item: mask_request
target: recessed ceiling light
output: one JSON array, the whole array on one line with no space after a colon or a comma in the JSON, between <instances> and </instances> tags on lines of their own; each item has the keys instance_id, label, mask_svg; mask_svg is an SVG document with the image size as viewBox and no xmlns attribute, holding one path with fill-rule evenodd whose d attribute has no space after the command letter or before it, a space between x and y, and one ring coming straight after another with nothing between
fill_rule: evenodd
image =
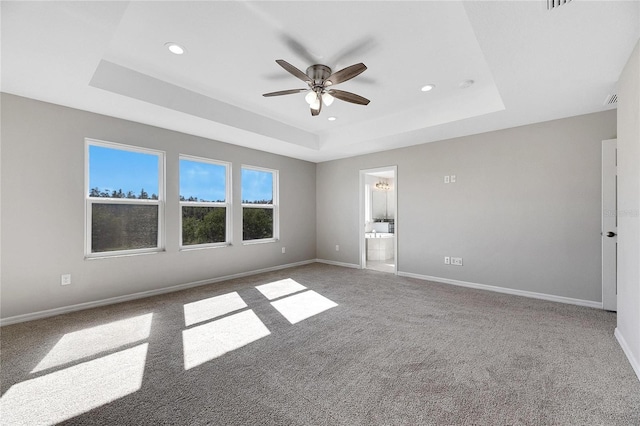
<instances>
[{"instance_id":1,"label":"recessed ceiling light","mask_svg":"<svg viewBox=\"0 0 640 426\"><path fill-rule=\"evenodd\" d=\"M473 80L469 79L471 80L466 80L461 82L459 85L460 88L467 88L471 86L475 83L474 80Z\"/></svg>"},{"instance_id":2,"label":"recessed ceiling light","mask_svg":"<svg viewBox=\"0 0 640 426\"><path fill-rule=\"evenodd\" d=\"M177 55L182 55L186 50L184 47L174 42L169 42L165 43L165 45L171 53L173 53Z\"/></svg>"},{"instance_id":3,"label":"recessed ceiling light","mask_svg":"<svg viewBox=\"0 0 640 426\"><path fill-rule=\"evenodd\" d=\"M333 116L329 117L328 116L328 120L331 121L335 121L337 118Z\"/></svg>"},{"instance_id":4,"label":"recessed ceiling light","mask_svg":"<svg viewBox=\"0 0 640 426\"><path fill-rule=\"evenodd\" d=\"M433 84L429 84L424 86L421 88L421 91L426 92L433 90L436 86Z\"/></svg>"}]
</instances>

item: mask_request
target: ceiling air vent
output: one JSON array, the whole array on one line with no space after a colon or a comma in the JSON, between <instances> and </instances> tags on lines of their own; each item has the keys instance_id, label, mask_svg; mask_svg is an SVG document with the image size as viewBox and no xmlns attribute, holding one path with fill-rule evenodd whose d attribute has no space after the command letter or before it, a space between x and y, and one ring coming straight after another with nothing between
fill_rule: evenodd
<instances>
[{"instance_id":1,"label":"ceiling air vent","mask_svg":"<svg viewBox=\"0 0 640 426\"><path fill-rule=\"evenodd\" d=\"M547 0L547 6L548 10L551 10L565 4L570 2L572 0Z\"/></svg>"},{"instance_id":2,"label":"ceiling air vent","mask_svg":"<svg viewBox=\"0 0 640 426\"><path fill-rule=\"evenodd\" d=\"M617 104L617 99L618 101L617 94L614 93L607 96L604 103L605 106Z\"/></svg>"}]
</instances>

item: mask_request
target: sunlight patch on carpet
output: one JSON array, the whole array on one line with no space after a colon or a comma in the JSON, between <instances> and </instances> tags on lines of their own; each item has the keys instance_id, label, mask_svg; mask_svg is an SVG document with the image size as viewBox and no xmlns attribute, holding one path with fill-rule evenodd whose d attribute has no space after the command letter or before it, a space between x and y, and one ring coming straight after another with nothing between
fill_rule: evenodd
<instances>
[{"instance_id":1,"label":"sunlight patch on carpet","mask_svg":"<svg viewBox=\"0 0 640 426\"><path fill-rule=\"evenodd\" d=\"M294 280L289 278L255 287L268 299L271 300L287 295L301 291L306 289L306 287L298 283Z\"/></svg>"},{"instance_id":2,"label":"sunlight patch on carpet","mask_svg":"<svg viewBox=\"0 0 640 426\"><path fill-rule=\"evenodd\" d=\"M281 313L292 325L306 319L339 305L314 291L311 290L306 292L294 295L271 303L271 305Z\"/></svg>"},{"instance_id":3,"label":"sunlight patch on carpet","mask_svg":"<svg viewBox=\"0 0 640 426\"><path fill-rule=\"evenodd\" d=\"M9 425L52 425L74 417L133 393L140 389L143 377L148 344L146 343L137 346L53 372L13 385L0 399L1 424Z\"/></svg>"},{"instance_id":4,"label":"sunlight patch on carpet","mask_svg":"<svg viewBox=\"0 0 640 426\"><path fill-rule=\"evenodd\" d=\"M31 372L37 372L96 355L102 352L113 350L149 338L153 314L149 313L144 315L117 321L65 334Z\"/></svg>"},{"instance_id":5,"label":"sunlight patch on carpet","mask_svg":"<svg viewBox=\"0 0 640 426\"><path fill-rule=\"evenodd\" d=\"M236 291L228 294L221 295L186 304L184 306L185 325L188 326L209 320L246 307L248 306Z\"/></svg>"},{"instance_id":6,"label":"sunlight patch on carpet","mask_svg":"<svg viewBox=\"0 0 640 426\"><path fill-rule=\"evenodd\" d=\"M219 357L228 352L235 350L270 334L267 328L252 310L247 310L215 321L194 327L183 331L184 368L187 370Z\"/></svg>"}]
</instances>

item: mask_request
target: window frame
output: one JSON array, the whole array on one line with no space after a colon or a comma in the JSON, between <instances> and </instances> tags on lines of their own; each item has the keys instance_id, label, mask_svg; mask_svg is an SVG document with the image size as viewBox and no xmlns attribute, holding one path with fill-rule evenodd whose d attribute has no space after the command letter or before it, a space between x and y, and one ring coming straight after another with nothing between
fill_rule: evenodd
<instances>
[{"instance_id":1,"label":"window frame","mask_svg":"<svg viewBox=\"0 0 640 426\"><path fill-rule=\"evenodd\" d=\"M84 179L85 235L85 259L95 259L157 253L166 251L165 206L166 172L166 152L159 150L89 138L85 138L85 175ZM158 156L158 200L148 199L90 197L90 157L89 152L90 146L94 146ZM156 247L136 249L106 251L102 252L92 252L92 204L154 205L158 205L158 222L157 243Z\"/></svg>"},{"instance_id":2,"label":"window frame","mask_svg":"<svg viewBox=\"0 0 640 426\"><path fill-rule=\"evenodd\" d=\"M232 246L233 233L232 220L233 213L232 208L232 163L220 160L183 154L179 154L178 167L178 192L180 197L180 160L184 160L216 165L225 167L225 203L215 202L207 202L179 201L179 205L180 209L179 214L179 250L183 251ZM225 242L220 242L185 245L183 243L183 216L182 211L184 206L191 207L225 207L226 211L225 232Z\"/></svg>"},{"instance_id":3,"label":"window frame","mask_svg":"<svg viewBox=\"0 0 640 426\"><path fill-rule=\"evenodd\" d=\"M244 203L242 192L242 181L240 190L241 194L242 226L242 235L244 232L244 208L267 208L273 210L273 236L269 238L250 240L244 240L244 235L242 237L242 241L243 245L247 245L276 242L279 241L280 236L279 233L280 229L279 220L279 170L243 164L241 166L241 177L243 169L272 173L273 177L272 182L272 204L260 204Z\"/></svg>"}]
</instances>

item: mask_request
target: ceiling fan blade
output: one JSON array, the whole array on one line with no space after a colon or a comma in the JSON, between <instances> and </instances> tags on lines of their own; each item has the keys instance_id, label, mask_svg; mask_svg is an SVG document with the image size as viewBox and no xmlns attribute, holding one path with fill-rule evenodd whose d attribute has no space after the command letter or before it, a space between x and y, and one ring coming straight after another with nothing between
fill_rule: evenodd
<instances>
[{"instance_id":1,"label":"ceiling fan blade","mask_svg":"<svg viewBox=\"0 0 640 426\"><path fill-rule=\"evenodd\" d=\"M303 89L294 89L281 91L266 93L262 95L265 97L279 96L284 95L295 94L309 90L310 89L305 88Z\"/></svg>"},{"instance_id":2,"label":"ceiling fan blade","mask_svg":"<svg viewBox=\"0 0 640 426\"><path fill-rule=\"evenodd\" d=\"M304 81L309 84L311 83L311 79L303 72L294 66L285 61L281 59L275 61L287 71L296 77L303 81Z\"/></svg>"},{"instance_id":3,"label":"ceiling fan blade","mask_svg":"<svg viewBox=\"0 0 640 426\"><path fill-rule=\"evenodd\" d=\"M368 52L375 48L377 43L373 37L369 36L354 42L347 45L334 55L326 59L325 63L334 64L338 64L349 60L349 58L357 57L361 57Z\"/></svg>"},{"instance_id":4,"label":"ceiling fan blade","mask_svg":"<svg viewBox=\"0 0 640 426\"><path fill-rule=\"evenodd\" d=\"M324 83L326 85L335 85L349 80L364 72L367 68L363 63L359 63L348 67L334 73L327 78Z\"/></svg>"},{"instance_id":5,"label":"ceiling fan blade","mask_svg":"<svg viewBox=\"0 0 640 426\"><path fill-rule=\"evenodd\" d=\"M300 42L295 39L290 35L283 32L280 35L281 38L289 48L306 62L312 64L317 63L320 59L313 54Z\"/></svg>"},{"instance_id":6,"label":"ceiling fan blade","mask_svg":"<svg viewBox=\"0 0 640 426\"><path fill-rule=\"evenodd\" d=\"M367 105L371 102L369 100L361 96L357 95L353 93L340 90L331 89L328 92L330 95L340 100L356 104Z\"/></svg>"}]
</instances>

